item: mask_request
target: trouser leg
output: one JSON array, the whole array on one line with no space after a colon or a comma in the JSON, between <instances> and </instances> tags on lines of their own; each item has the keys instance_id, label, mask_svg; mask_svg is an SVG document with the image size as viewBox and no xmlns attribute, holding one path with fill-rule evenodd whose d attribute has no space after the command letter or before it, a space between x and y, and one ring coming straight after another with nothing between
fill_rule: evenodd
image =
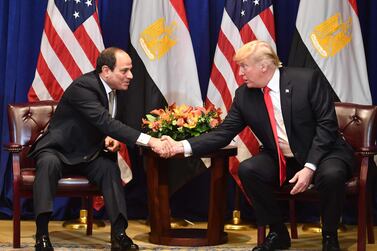
<instances>
[{"instance_id":1,"label":"trouser leg","mask_svg":"<svg viewBox=\"0 0 377 251\"><path fill-rule=\"evenodd\" d=\"M107 157L100 156L81 169L87 176L89 180L98 186L103 194L106 210L112 225L115 228L114 231L122 231L127 228L128 225L127 218L125 196L123 187L121 183L120 172L117 162Z\"/></svg>"},{"instance_id":2,"label":"trouser leg","mask_svg":"<svg viewBox=\"0 0 377 251\"><path fill-rule=\"evenodd\" d=\"M33 195L35 216L37 217L39 214L53 211L53 200L55 196L59 180L62 176L62 171L63 165L57 156L51 153L45 152L39 154L36 159L36 173L34 182L33 187Z\"/></svg>"},{"instance_id":3,"label":"trouser leg","mask_svg":"<svg viewBox=\"0 0 377 251\"><path fill-rule=\"evenodd\" d=\"M36 173L34 182L33 187L33 195L34 209L36 220L36 225L37 229L36 232L37 236L48 235L48 225L53 208L53 201L55 196L58 183L59 180L62 176L62 164L58 157L51 153L44 152L38 155L36 159Z\"/></svg>"},{"instance_id":4,"label":"trouser leg","mask_svg":"<svg viewBox=\"0 0 377 251\"><path fill-rule=\"evenodd\" d=\"M323 232L328 232L332 233L336 232L339 226L340 219L342 212L344 202L345 192L345 183L347 179L348 175L348 170L345 162L339 159L334 158L323 161L318 167L315 173L314 182L316 188L320 194L320 207L322 219L323 228Z\"/></svg>"},{"instance_id":5,"label":"trouser leg","mask_svg":"<svg viewBox=\"0 0 377 251\"><path fill-rule=\"evenodd\" d=\"M251 200L256 216L257 225L262 226L270 224L278 224L282 223L282 218L278 204L273 191L278 183L278 169L277 162L270 156L262 152L255 156L240 163L238 174L245 192Z\"/></svg>"}]
</instances>

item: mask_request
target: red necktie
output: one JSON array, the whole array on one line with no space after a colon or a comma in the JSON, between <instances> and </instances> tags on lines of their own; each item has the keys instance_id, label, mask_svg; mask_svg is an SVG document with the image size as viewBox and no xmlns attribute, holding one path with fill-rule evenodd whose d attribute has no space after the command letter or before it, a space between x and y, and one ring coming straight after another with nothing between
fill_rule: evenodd
<instances>
[{"instance_id":1,"label":"red necktie","mask_svg":"<svg viewBox=\"0 0 377 251\"><path fill-rule=\"evenodd\" d=\"M280 185L282 185L284 182L286 178L286 161L284 156L280 148L278 140L277 129L273 106L269 93L271 89L266 86L263 90L264 94L264 99L267 109L270 121L274 136L274 138L278 152L279 162Z\"/></svg>"}]
</instances>

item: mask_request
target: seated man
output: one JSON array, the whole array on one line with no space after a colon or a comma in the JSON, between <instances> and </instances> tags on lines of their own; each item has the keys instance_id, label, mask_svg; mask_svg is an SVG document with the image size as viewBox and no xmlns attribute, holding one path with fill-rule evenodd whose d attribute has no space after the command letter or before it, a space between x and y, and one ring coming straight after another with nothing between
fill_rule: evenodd
<instances>
[{"instance_id":1,"label":"seated man","mask_svg":"<svg viewBox=\"0 0 377 251\"><path fill-rule=\"evenodd\" d=\"M48 129L36 142L32 147L29 156L36 160L36 175L33 190L34 207L36 218L36 239L35 250L53 250L48 234L48 224L53 208L53 202L58 182L64 172L68 171L87 176L89 180L99 187L104 197L105 205L112 226L111 250L138 250L138 246L124 233L128 224L127 219L125 198L120 176L120 171L116 161L108 152L116 152L119 147L119 141L124 142L129 145L133 145L137 142L150 145L156 152L169 151L169 144L144 134L122 123L114 118L117 111L115 90L127 90L133 76L131 72L132 64L131 59L127 53L117 48L107 48L99 55L95 71L85 74L75 80L65 91L50 122Z\"/></svg>"},{"instance_id":2,"label":"seated man","mask_svg":"<svg viewBox=\"0 0 377 251\"><path fill-rule=\"evenodd\" d=\"M176 144L173 152L169 153L203 154L225 146L240 132L248 125L263 145L264 149L261 153L240 163L238 174L247 195L252 199L258 226L269 225L270 232L262 245L255 247L253 251L270 251L289 248L291 244L290 237L279 210L278 204L273 193L274 189L287 182L295 183L291 193L295 194L305 191L312 182L320 194L321 202L323 251L340 251L337 234L345 191L345 182L350 176L355 165L353 150L342 138L338 132L338 126L331 88L317 71L310 69L281 67L281 62L270 45L262 41L255 40L246 44L236 52L234 59L240 66L239 74L243 77L245 84L237 88L231 108L223 123L216 129L206 134L188 140L175 143L167 135L162 138Z\"/></svg>"}]
</instances>

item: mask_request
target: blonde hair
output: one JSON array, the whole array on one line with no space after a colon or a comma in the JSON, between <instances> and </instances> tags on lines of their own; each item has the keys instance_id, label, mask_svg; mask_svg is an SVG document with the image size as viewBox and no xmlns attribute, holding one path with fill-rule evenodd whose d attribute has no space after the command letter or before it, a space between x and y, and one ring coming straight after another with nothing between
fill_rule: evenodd
<instances>
[{"instance_id":1,"label":"blonde hair","mask_svg":"<svg viewBox=\"0 0 377 251\"><path fill-rule=\"evenodd\" d=\"M270 62L272 64L279 68L283 66L277 55L269 43L259 40L254 40L245 44L239 49L237 51L233 58L233 59L236 63L240 63L242 61L247 58L249 58L255 62L260 62L266 60Z\"/></svg>"}]
</instances>

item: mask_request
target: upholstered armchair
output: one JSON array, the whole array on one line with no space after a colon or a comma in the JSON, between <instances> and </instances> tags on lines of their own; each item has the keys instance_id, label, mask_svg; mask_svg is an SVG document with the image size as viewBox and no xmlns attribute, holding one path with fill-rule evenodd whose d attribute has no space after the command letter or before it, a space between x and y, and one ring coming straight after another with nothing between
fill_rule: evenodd
<instances>
[{"instance_id":1,"label":"upholstered armchair","mask_svg":"<svg viewBox=\"0 0 377 251\"><path fill-rule=\"evenodd\" d=\"M21 197L31 197L35 173L35 164L33 160L27 158L27 154L31 146L42 133L47 129L50 120L57 106L57 102L51 101L42 101L34 103L14 104L8 105L8 117L9 125L10 143L5 146L5 149L11 153L13 173L13 248L20 248ZM85 206L88 210L87 225L86 234L92 235L93 213L92 203L94 195L101 195L97 187L92 184L83 176L71 175L65 175L59 182L57 192L57 196L72 197L81 197L87 202Z\"/></svg>"}]
</instances>

